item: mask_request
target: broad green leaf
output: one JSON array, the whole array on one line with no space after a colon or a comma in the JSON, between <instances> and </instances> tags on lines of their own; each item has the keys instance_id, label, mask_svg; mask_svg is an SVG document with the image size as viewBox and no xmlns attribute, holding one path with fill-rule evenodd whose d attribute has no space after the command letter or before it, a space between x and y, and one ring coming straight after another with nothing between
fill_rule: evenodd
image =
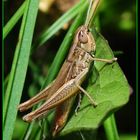
<instances>
[{"instance_id":1,"label":"broad green leaf","mask_svg":"<svg viewBox=\"0 0 140 140\"><path fill-rule=\"evenodd\" d=\"M129 98L129 86L125 77L125 76L122 71L117 62L111 63L113 64L109 64L102 62L94 62L94 65L98 72L98 73L96 81L97 82L91 83L87 86L87 90L88 92L98 104L96 108L93 107L90 103L86 96L84 96L81 105L80 109L77 116L73 115L69 120L68 122L60 134L65 135L71 132L79 130L82 130L97 129L107 117L108 116L115 111L128 102ZM93 32L96 42L96 57L110 59L114 57L112 52L107 41L98 33L95 31ZM90 76L89 79L94 78L93 76L95 75L93 70L93 75Z\"/></svg>"}]
</instances>

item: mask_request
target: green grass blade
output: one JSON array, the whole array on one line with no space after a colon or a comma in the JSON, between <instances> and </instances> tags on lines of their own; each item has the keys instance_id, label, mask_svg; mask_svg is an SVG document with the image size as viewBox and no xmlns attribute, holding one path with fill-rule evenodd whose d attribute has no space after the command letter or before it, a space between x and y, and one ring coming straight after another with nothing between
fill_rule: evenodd
<instances>
[{"instance_id":1,"label":"green grass blade","mask_svg":"<svg viewBox=\"0 0 140 140\"><path fill-rule=\"evenodd\" d=\"M21 17L23 15L26 5L26 0L20 7L17 11L8 22L4 27L3 32L3 41L5 38L10 32L15 25Z\"/></svg>"},{"instance_id":2,"label":"green grass blade","mask_svg":"<svg viewBox=\"0 0 140 140\"><path fill-rule=\"evenodd\" d=\"M37 0L36 1L32 0L28 0L28 1L25 13L24 14L22 23L19 36L19 41L17 45L16 49L12 66L8 84L6 91L6 97L11 97L9 98L5 98L4 103L4 117L3 117L5 125L4 128L4 135L3 133L4 140L10 140L12 136L13 131L17 113L17 107L20 101L21 96L25 78L28 64L30 52L31 45L36 19L38 8L39 1Z\"/></svg>"},{"instance_id":3,"label":"green grass blade","mask_svg":"<svg viewBox=\"0 0 140 140\"><path fill-rule=\"evenodd\" d=\"M4 88L6 88L9 78L9 74L5 77L4 84Z\"/></svg>"},{"instance_id":4,"label":"green grass blade","mask_svg":"<svg viewBox=\"0 0 140 140\"><path fill-rule=\"evenodd\" d=\"M81 0L81 1L68 11L62 16L53 24L40 35L33 45L33 49L36 47L43 45L46 41L54 35L57 31L63 27L63 25L73 18L73 17L77 15L81 9L82 6L85 2L85 0Z\"/></svg>"},{"instance_id":5,"label":"green grass blade","mask_svg":"<svg viewBox=\"0 0 140 140\"><path fill-rule=\"evenodd\" d=\"M24 140L28 140L29 138L34 125L34 122L32 122L28 127L26 134L24 138Z\"/></svg>"},{"instance_id":6,"label":"green grass blade","mask_svg":"<svg viewBox=\"0 0 140 140\"><path fill-rule=\"evenodd\" d=\"M108 118L107 117L107 121L106 119L103 125L105 130L105 131L107 139L108 140L119 140L119 136L117 130L115 119L114 114L112 115Z\"/></svg>"}]
</instances>

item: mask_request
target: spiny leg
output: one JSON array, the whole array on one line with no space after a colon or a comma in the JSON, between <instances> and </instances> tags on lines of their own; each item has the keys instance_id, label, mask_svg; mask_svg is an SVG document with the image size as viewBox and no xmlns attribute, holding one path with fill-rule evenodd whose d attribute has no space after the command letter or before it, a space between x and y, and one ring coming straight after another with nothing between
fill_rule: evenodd
<instances>
[{"instance_id":1,"label":"spiny leg","mask_svg":"<svg viewBox=\"0 0 140 140\"><path fill-rule=\"evenodd\" d=\"M83 80L84 80L86 75L88 72L88 68L85 69L76 77L74 83L75 81L75 86L86 95L89 99L92 105L97 106L97 104L92 98L80 85L81 85Z\"/></svg>"},{"instance_id":2,"label":"spiny leg","mask_svg":"<svg viewBox=\"0 0 140 140\"><path fill-rule=\"evenodd\" d=\"M55 107L64 101L69 98L69 97L71 93L71 96L76 93L76 92L78 89L76 85L74 83L74 79L71 80L66 83L55 92L57 93L55 93L47 100L46 101L46 102L37 109L23 117L24 118L22 119L26 121L29 122L40 117L41 116L51 109Z\"/></svg>"},{"instance_id":3,"label":"spiny leg","mask_svg":"<svg viewBox=\"0 0 140 140\"><path fill-rule=\"evenodd\" d=\"M96 108L97 104L92 98L87 91L84 90L81 86L76 83L76 86L87 96L93 106L94 105Z\"/></svg>"},{"instance_id":4,"label":"spiny leg","mask_svg":"<svg viewBox=\"0 0 140 140\"><path fill-rule=\"evenodd\" d=\"M26 101L20 104L18 107L19 110L22 111L28 110L30 108L34 105L43 100L49 95L49 92L52 86L55 81L55 79L52 83L47 86L44 90L40 91L37 95Z\"/></svg>"},{"instance_id":5,"label":"spiny leg","mask_svg":"<svg viewBox=\"0 0 140 140\"><path fill-rule=\"evenodd\" d=\"M23 117L23 120L27 122L31 122L36 119L42 117L45 113L45 116L48 112L47 108L46 110L42 110L42 111L43 112L39 113L35 111L34 111L30 113L29 113Z\"/></svg>"},{"instance_id":6,"label":"spiny leg","mask_svg":"<svg viewBox=\"0 0 140 140\"><path fill-rule=\"evenodd\" d=\"M94 62L95 61L99 61L103 62L112 63L118 60L116 59L118 58L113 57L115 58L109 59L105 59L93 57Z\"/></svg>"},{"instance_id":7,"label":"spiny leg","mask_svg":"<svg viewBox=\"0 0 140 140\"><path fill-rule=\"evenodd\" d=\"M36 119L45 113L49 110L55 107L67 99L71 96L76 94L79 88L77 87L75 83L78 82L78 84L81 84L83 80L84 80L86 75L88 71L88 68L84 69L75 79L72 79L66 83L55 92L57 93L55 93L47 100L46 101L46 102L37 109L34 111L28 114L23 118L24 120L29 122L35 119Z\"/></svg>"}]
</instances>

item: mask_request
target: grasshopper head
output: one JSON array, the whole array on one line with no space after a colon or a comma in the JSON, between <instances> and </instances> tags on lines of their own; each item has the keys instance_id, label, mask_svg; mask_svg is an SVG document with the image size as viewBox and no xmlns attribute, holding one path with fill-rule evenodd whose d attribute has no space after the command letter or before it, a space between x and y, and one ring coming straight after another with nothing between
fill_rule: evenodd
<instances>
[{"instance_id":1,"label":"grasshopper head","mask_svg":"<svg viewBox=\"0 0 140 140\"><path fill-rule=\"evenodd\" d=\"M78 30L78 43L81 48L85 50L85 51L90 53L95 51L96 47L96 45L93 37L91 33L86 26L82 25L84 26L81 26Z\"/></svg>"}]
</instances>

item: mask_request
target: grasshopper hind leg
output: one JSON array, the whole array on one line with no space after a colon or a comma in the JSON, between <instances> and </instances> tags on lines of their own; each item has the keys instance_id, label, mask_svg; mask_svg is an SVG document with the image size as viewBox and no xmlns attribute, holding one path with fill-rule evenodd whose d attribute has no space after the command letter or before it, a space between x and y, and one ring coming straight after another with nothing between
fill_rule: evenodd
<instances>
[{"instance_id":1,"label":"grasshopper hind leg","mask_svg":"<svg viewBox=\"0 0 140 140\"><path fill-rule=\"evenodd\" d=\"M43 113L33 112L32 112L28 114L23 117L23 120L27 122L31 122L36 119L40 119L47 115L48 114L48 110L47 109L43 111L41 112Z\"/></svg>"},{"instance_id":2,"label":"grasshopper hind leg","mask_svg":"<svg viewBox=\"0 0 140 140\"><path fill-rule=\"evenodd\" d=\"M88 71L88 69L85 69L83 72L76 77L75 82L76 87L86 95L90 101L93 106L96 107L97 105L97 104L92 98L87 91L85 91L81 86L81 82L82 84L81 80L82 82L84 78L84 75L85 77Z\"/></svg>"},{"instance_id":3,"label":"grasshopper hind leg","mask_svg":"<svg viewBox=\"0 0 140 140\"><path fill-rule=\"evenodd\" d=\"M83 89L80 85L76 84L76 85L88 98L93 106L96 107L97 105L97 104L89 94L88 92Z\"/></svg>"},{"instance_id":4,"label":"grasshopper hind leg","mask_svg":"<svg viewBox=\"0 0 140 140\"><path fill-rule=\"evenodd\" d=\"M33 106L34 105L43 100L45 100L45 98L47 98L49 94L49 92L54 82L54 81L50 84L43 90L35 96L25 102L20 104L18 107L18 108L21 112L27 110Z\"/></svg>"}]
</instances>

